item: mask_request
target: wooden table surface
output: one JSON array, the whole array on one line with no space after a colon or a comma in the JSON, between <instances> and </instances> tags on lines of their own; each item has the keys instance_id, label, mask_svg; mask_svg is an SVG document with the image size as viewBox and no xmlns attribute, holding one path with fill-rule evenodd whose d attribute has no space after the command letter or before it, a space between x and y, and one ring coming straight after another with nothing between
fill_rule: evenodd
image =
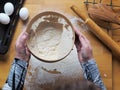
<instances>
[{"instance_id":1,"label":"wooden table surface","mask_svg":"<svg viewBox=\"0 0 120 90\"><path fill-rule=\"evenodd\" d=\"M52 0L26 0L25 4L23 5L29 9L30 15L29 20L26 22L21 21L23 20L19 20L17 25L16 30L11 43L8 53L4 55L0 55L0 87L2 87L5 82L5 81L7 78L11 64L14 58L15 52L15 43L17 38L22 31L26 27L28 23L31 19L33 17L37 14L41 12L42 11L48 10L57 11L63 14L69 18L70 19L74 17L74 16L78 17L76 15L70 8L71 5L75 5L79 7L82 11L82 13L86 13L86 9L84 7L84 3L83 5L84 0L58 0L60 1ZM113 59L112 60L112 55L111 53L106 46L103 45L91 32L87 31L80 31L86 35L86 36L90 41L93 48L93 53L99 68L101 75L106 87L107 87L107 90L120 90L120 84L119 86L120 80L119 76L120 74L120 70L119 72L120 66L120 62L113 57ZM112 36L115 41L120 45L120 29L116 30L110 32L112 32ZM105 4L107 1L107 3L111 0L103 0ZM120 2L119 0L115 0L115 4Z\"/></svg>"}]
</instances>

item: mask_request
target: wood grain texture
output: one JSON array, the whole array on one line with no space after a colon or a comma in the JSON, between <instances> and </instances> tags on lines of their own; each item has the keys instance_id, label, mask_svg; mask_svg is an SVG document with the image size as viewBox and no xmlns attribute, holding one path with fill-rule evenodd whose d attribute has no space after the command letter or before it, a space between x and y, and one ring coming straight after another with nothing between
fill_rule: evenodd
<instances>
[{"instance_id":1,"label":"wood grain texture","mask_svg":"<svg viewBox=\"0 0 120 90\"><path fill-rule=\"evenodd\" d=\"M41 12L41 11L50 10L56 11L61 13L68 17L70 19L78 16L69 8L73 5L74 5L78 6L81 10L82 13L86 13L86 9L84 7L84 3L83 5L84 0L52 0L26 0L25 4L23 5L29 9L30 15L29 20L25 23L22 22L24 21L19 20L18 24L16 28L16 32L15 33L9 50L7 54L3 56L0 56L0 88L3 85L8 75L10 67L14 57L15 53L15 48L14 50L16 40L18 36L21 32L25 25L29 24L28 23L31 19L33 17L37 14ZM107 90L112 90L112 56L110 51L103 45L101 41L100 41L89 31L82 30L80 31L86 35L86 36L90 41L93 48L93 53L99 68L101 75L106 87L107 87ZM105 0L107 1L109 0Z\"/></svg>"},{"instance_id":2,"label":"wood grain texture","mask_svg":"<svg viewBox=\"0 0 120 90\"><path fill-rule=\"evenodd\" d=\"M120 61L118 60L114 57L113 58L113 90L120 90L120 84L119 86L120 81L120 77L119 79L120 75ZM120 29L116 29L118 30L113 30L112 32L112 36L113 38L118 44L120 47Z\"/></svg>"}]
</instances>

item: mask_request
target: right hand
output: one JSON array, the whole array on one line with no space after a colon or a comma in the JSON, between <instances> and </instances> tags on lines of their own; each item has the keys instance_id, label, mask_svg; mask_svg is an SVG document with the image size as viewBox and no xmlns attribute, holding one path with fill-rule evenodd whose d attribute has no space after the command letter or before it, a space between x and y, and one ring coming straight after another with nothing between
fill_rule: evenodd
<instances>
[{"instance_id":1,"label":"right hand","mask_svg":"<svg viewBox=\"0 0 120 90\"><path fill-rule=\"evenodd\" d=\"M75 28L74 30L76 34L75 44L77 49L78 57L80 62L85 62L91 59L93 59L92 47L91 46L89 41L79 30Z\"/></svg>"}]
</instances>

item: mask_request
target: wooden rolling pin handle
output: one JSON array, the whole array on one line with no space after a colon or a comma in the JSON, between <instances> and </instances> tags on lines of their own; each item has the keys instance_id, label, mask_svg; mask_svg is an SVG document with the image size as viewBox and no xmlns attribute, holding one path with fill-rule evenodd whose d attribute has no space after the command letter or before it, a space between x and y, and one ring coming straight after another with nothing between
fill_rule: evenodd
<instances>
[{"instance_id":1,"label":"wooden rolling pin handle","mask_svg":"<svg viewBox=\"0 0 120 90\"><path fill-rule=\"evenodd\" d=\"M70 7L72 8L71 9L81 18L85 21L88 17L86 14L86 13L79 12L81 11L74 5Z\"/></svg>"},{"instance_id":2,"label":"wooden rolling pin handle","mask_svg":"<svg viewBox=\"0 0 120 90\"><path fill-rule=\"evenodd\" d=\"M107 46L112 52L114 55L120 58L120 48L118 44L106 33L91 19L80 11L76 6L72 6L71 9L81 18L85 21L85 22L91 29L90 28L91 32L92 32Z\"/></svg>"},{"instance_id":3,"label":"wooden rolling pin handle","mask_svg":"<svg viewBox=\"0 0 120 90\"><path fill-rule=\"evenodd\" d=\"M109 35L105 32L97 25L96 24L94 21L90 19L86 19L86 23L92 30L91 31L104 43L113 53L114 54L120 57L120 47Z\"/></svg>"}]
</instances>

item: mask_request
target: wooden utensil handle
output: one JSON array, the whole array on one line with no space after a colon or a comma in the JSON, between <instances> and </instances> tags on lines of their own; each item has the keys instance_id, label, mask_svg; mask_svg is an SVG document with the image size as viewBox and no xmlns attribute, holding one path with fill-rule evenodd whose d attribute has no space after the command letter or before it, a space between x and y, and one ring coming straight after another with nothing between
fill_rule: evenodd
<instances>
[{"instance_id":1,"label":"wooden utensil handle","mask_svg":"<svg viewBox=\"0 0 120 90\"><path fill-rule=\"evenodd\" d=\"M81 18L82 18L91 29L90 28L91 32L92 32L107 46L113 53L115 55L120 58L120 48L118 44L106 33L91 19L84 14L79 10L80 9L75 6L72 6L71 9Z\"/></svg>"},{"instance_id":2,"label":"wooden utensil handle","mask_svg":"<svg viewBox=\"0 0 120 90\"><path fill-rule=\"evenodd\" d=\"M85 21L88 17L86 14L87 13L82 13L79 9L79 8L73 5L72 7L71 5L71 9L81 18Z\"/></svg>"}]
</instances>

